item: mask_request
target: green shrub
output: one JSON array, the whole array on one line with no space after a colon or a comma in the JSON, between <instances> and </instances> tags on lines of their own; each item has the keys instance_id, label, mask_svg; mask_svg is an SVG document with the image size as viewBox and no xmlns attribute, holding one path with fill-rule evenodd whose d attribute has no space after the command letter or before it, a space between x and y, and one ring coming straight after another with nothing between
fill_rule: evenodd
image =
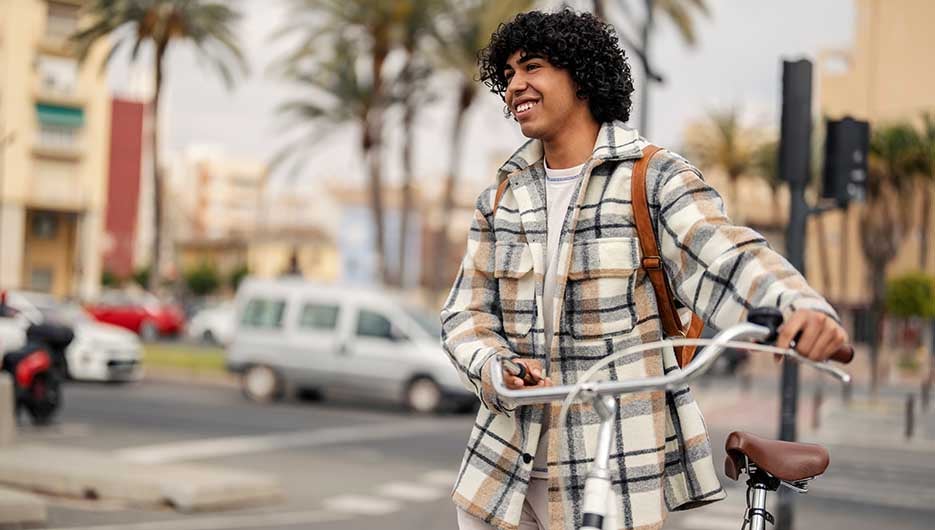
<instances>
[{"instance_id":1,"label":"green shrub","mask_svg":"<svg viewBox=\"0 0 935 530\"><path fill-rule=\"evenodd\" d=\"M894 316L907 317L935 317L935 277L929 276L919 272L913 272L894 278L887 283L886 298L886 307L888 312Z\"/></svg>"},{"instance_id":2,"label":"green shrub","mask_svg":"<svg viewBox=\"0 0 935 530\"><path fill-rule=\"evenodd\" d=\"M188 288L192 293L198 296L202 296L210 294L216 291L221 283L220 276L215 266L208 262L204 262L196 268L190 270L185 273L185 281Z\"/></svg>"},{"instance_id":3,"label":"green shrub","mask_svg":"<svg viewBox=\"0 0 935 530\"><path fill-rule=\"evenodd\" d=\"M136 270L133 275L133 281L143 288L148 288L149 279L151 272L151 268L147 265Z\"/></svg>"},{"instance_id":4,"label":"green shrub","mask_svg":"<svg viewBox=\"0 0 935 530\"><path fill-rule=\"evenodd\" d=\"M246 264L241 264L230 273L228 280L228 284L232 290L236 291L240 284L243 279L249 274L249 270Z\"/></svg>"},{"instance_id":5,"label":"green shrub","mask_svg":"<svg viewBox=\"0 0 935 530\"><path fill-rule=\"evenodd\" d=\"M119 285L120 281L115 274L108 270L103 270L101 277L101 285L104 287L115 287Z\"/></svg>"}]
</instances>

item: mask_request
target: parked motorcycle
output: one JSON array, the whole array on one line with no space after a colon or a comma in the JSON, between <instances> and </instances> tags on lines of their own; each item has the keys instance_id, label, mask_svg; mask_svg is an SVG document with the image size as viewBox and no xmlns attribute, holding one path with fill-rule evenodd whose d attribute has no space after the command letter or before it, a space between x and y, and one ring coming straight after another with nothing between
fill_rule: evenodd
<instances>
[{"instance_id":1,"label":"parked motorcycle","mask_svg":"<svg viewBox=\"0 0 935 530\"><path fill-rule=\"evenodd\" d=\"M10 374L14 381L17 417L23 409L29 414L34 425L48 424L62 405L62 382L67 372L65 349L74 337L73 331L67 326L54 323L31 323L26 332L26 343L21 347L4 353L0 352L0 369ZM0 312L8 310L0 301Z\"/></svg>"}]
</instances>

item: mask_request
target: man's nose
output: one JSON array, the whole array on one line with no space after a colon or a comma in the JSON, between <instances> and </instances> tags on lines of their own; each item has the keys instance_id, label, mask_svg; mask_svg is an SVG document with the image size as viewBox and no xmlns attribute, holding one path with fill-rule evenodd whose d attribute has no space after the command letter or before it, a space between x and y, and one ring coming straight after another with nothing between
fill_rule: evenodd
<instances>
[{"instance_id":1,"label":"man's nose","mask_svg":"<svg viewBox=\"0 0 935 530\"><path fill-rule=\"evenodd\" d=\"M525 79L522 75L518 74L514 74L510 80L507 86L507 91L511 96L515 96L525 90L527 86Z\"/></svg>"}]
</instances>

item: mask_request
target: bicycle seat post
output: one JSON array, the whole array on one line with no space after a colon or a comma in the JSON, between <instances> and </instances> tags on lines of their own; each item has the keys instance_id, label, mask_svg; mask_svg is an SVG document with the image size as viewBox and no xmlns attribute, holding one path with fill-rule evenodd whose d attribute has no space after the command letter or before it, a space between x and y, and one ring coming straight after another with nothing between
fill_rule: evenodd
<instances>
[{"instance_id":1,"label":"bicycle seat post","mask_svg":"<svg viewBox=\"0 0 935 530\"><path fill-rule=\"evenodd\" d=\"M588 472L585 484L584 511L580 530L603 530L606 523L608 528L616 528L613 512L608 513L608 507L616 505L608 499L613 499L611 479L608 462L617 408L616 399L593 394L590 398L594 409L601 419L601 423L594 460Z\"/></svg>"}]
</instances>

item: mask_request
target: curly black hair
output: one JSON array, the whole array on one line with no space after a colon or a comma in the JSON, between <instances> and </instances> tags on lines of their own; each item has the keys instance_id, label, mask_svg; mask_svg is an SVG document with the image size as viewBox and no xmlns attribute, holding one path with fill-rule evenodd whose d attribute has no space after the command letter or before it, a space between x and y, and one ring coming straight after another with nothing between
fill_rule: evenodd
<instances>
[{"instance_id":1,"label":"curly black hair","mask_svg":"<svg viewBox=\"0 0 935 530\"><path fill-rule=\"evenodd\" d=\"M590 13L578 13L566 8L552 13L533 11L518 14L511 22L502 23L492 35L488 46L478 53L481 81L503 99L509 81L504 77L504 69L510 56L520 50L525 54L540 53L554 66L568 71L578 88L577 97L587 100L590 112L599 124L615 120L627 121L630 115L631 95L634 90L630 67L613 28Z\"/></svg>"}]
</instances>

